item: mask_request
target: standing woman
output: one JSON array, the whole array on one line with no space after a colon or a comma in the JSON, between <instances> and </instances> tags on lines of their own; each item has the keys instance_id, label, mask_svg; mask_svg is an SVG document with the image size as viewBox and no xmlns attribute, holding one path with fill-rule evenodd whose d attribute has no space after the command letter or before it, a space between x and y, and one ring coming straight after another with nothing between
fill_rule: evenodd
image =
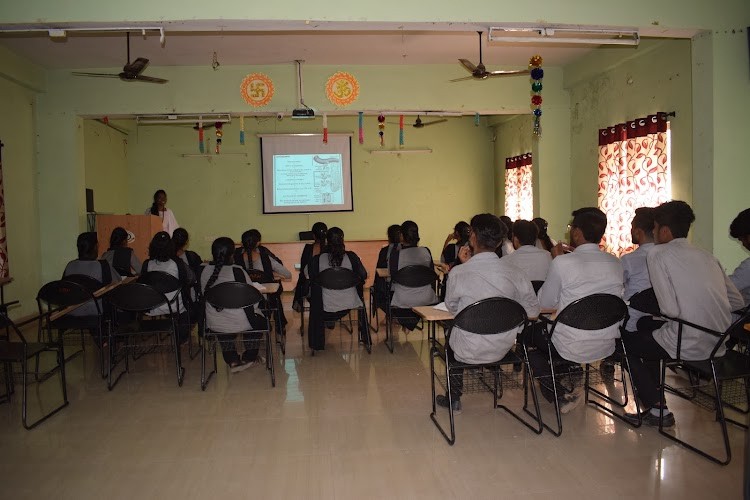
<instances>
[{"instance_id":1,"label":"standing woman","mask_svg":"<svg viewBox=\"0 0 750 500\"><path fill-rule=\"evenodd\" d=\"M346 251L343 231L336 226L327 231L326 239L328 243L324 252L312 258L307 269L309 278L313 282L320 273L329 268L344 268L352 270L362 279L358 286L342 290L335 290L323 289L318 286L311 286L310 303L310 317L308 335L309 346L313 350L323 350L325 346L325 336L324 329L326 324L339 319L348 314L349 310L362 307L363 303L363 284L367 277L367 272L360 259L354 252ZM358 324L360 340L366 343L366 337L369 333L369 326L361 309Z\"/></svg>"},{"instance_id":2,"label":"standing woman","mask_svg":"<svg viewBox=\"0 0 750 500\"><path fill-rule=\"evenodd\" d=\"M102 255L103 259L110 263L121 276L133 276L140 272L142 264L131 248L127 246L128 234L124 228L120 227L115 227L111 233L109 249Z\"/></svg>"},{"instance_id":3,"label":"standing woman","mask_svg":"<svg viewBox=\"0 0 750 500\"><path fill-rule=\"evenodd\" d=\"M160 189L153 194L153 205L144 213L161 217L163 231L167 232L170 237L171 237L175 229L180 227L172 211L168 208L166 208L167 199L167 195L165 191Z\"/></svg>"},{"instance_id":4,"label":"standing woman","mask_svg":"<svg viewBox=\"0 0 750 500\"><path fill-rule=\"evenodd\" d=\"M312 231L314 239L313 243L305 245L300 260L300 271L292 306L295 311L300 312L304 310L304 299L309 296L309 281L306 274L306 269L313 256L318 255L323 252L326 242L326 233L328 229L326 224L322 222L316 222L312 227Z\"/></svg>"}]
</instances>

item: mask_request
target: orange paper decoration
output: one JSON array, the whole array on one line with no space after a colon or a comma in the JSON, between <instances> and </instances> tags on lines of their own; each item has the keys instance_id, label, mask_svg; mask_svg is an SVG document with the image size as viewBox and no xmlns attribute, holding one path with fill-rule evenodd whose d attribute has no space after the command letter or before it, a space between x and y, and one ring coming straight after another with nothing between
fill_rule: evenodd
<instances>
[{"instance_id":1,"label":"orange paper decoration","mask_svg":"<svg viewBox=\"0 0 750 500\"><path fill-rule=\"evenodd\" d=\"M254 73L246 76L243 80L240 87L241 97L249 104L254 107L261 107L267 105L272 99L274 92L274 86L272 81L267 75L260 73Z\"/></svg>"},{"instance_id":2,"label":"orange paper decoration","mask_svg":"<svg viewBox=\"0 0 750 500\"><path fill-rule=\"evenodd\" d=\"M346 106L352 103L358 98L359 92L359 84L356 78L351 74L344 72L337 72L328 79L326 85L326 95L330 102L339 107Z\"/></svg>"}]
</instances>

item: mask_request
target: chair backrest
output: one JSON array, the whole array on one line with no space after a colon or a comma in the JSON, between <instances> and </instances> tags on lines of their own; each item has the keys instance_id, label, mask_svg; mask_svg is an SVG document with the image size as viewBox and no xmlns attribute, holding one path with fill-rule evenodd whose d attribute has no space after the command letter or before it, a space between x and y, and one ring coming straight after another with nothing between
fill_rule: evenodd
<instances>
[{"instance_id":1,"label":"chair backrest","mask_svg":"<svg viewBox=\"0 0 750 500\"><path fill-rule=\"evenodd\" d=\"M141 283L147 284L163 294L167 294L179 290L182 286L178 278L170 274L163 271L150 271L141 275L138 280Z\"/></svg>"},{"instance_id":2,"label":"chair backrest","mask_svg":"<svg viewBox=\"0 0 750 500\"><path fill-rule=\"evenodd\" d=\"M82 285L78 283L66 280L55 280L42 286L38 292L37 297L37 301L40 313L44 313L44 305L46 304L48 310L54 307L66 307L81 304L94 299L92 292Z\"/></svg>"},{"instance_id":3,"label":"chair backrest","mask_svg":"<svg viewBox=\"0 0 750 500\"><path fill-rule=\"evenodd\" d=\"M254 305L263 300L263 296L259 290L251 285L234 281L220 283L204 291L204 296L205 302L217 309L243 309Z\"/></svg>"},{"instance_id":4,"label":"chair backrest","mask_svg":"<svg viewBox=\"0 0 750 500\"><path fill-rule=\"evenodd\" d=\"M104 297L114 308L125 311L140 312L148 311L164 304L169 305L170 314L172 313L172 309L168 299L165 295L151 286L144 283L126 283L118 286L108 292Z\"/></svg>"},{"instance_id":5,"label":"chair backrest","mask_svg":"<svg viewBox=\"0 0 750 500\"><path fill-rule=\"evenodd\" d=\"M654 315L660 314L659 305L653 288L649 288L636 293L629 299L630 307L637 310Z\"/></svg>"},{"instance_id":6,"label":"chair backrest","mask_svg":"<svg viewBox=\"0 0 750 500\"><path fill-rule=\"evenodd\" d=\"M492 335L513 330L527 323L527 316L523 307L515 301L507 298L494 297L478 301L466 307L455 317L454 325L464 330L481 335Z\"/></svg>"},{"instance_id":7,"label":"chair backrest","mask_svg":"<svg viewBox=\"0 0 750 500\"><path fill-rule=\"evenodd\" d=\"M539 291L544 284L545 280L532 280L531 283L533 287L535 293L538 294Z\"/></svg>"},{"instance_id":8,"label":"chair backrest","mask_svg":"<svg viewBox=\"0 0 750 500\"><path fill-rule=\"evenodd\" d=\"M391 281L400 285L411 288L416 288L428 285L434 285L437 280L437 275L431 267L418 265L410 265L402 268L391 275Z\"/></svg>"},{"instance_id":9,"label":"chair backrest","mask_svg":"<svg viewBox=\"0 0 750 500\"><path fill-rule=\"evenodd\" d=\"M566 306L557 316L554 324L561 323L571 327L583 330L600 330L614 325L622 321L627 313L627 306L620 297L610 294L593 294L577 300Z\"/></svg>"},{"instance_id":10,"label":"chair backrest","mask_svg":"<svg viewBox=\"0 0 750 500\"><path fill-rule=\"evenodd\" d=\"M26 344L27 342L25 338L12 320L7 316L7 311L0 309L0 330L13 330L19 338L22 343ZM10 342L10 338L2 338L0 342Z\"/></svg>"},{"instance_id":11,"label":"chair backrest","mask_svg":"<svg viewBox=\"0 0 750 500\"><path fill-rule=\"evenodd\" d=\"M90 276L81 274L71 274L63 277L63 280L76 283L81 285L93 294L104 286L102 282Z\"/></svg>"},{"instance_id":12,"label":"chair backrest","mask_svg":"<svg viewBox=\"0 0 750 500\"><path fill-rule=\"evenodd\" d=\"M362 283L361 278L353 271L347 268L339 267L332 267L324 270L315 278L315 282L323 288L331 290L345 290L356 286Z\"/></svg>"}]
</instances>

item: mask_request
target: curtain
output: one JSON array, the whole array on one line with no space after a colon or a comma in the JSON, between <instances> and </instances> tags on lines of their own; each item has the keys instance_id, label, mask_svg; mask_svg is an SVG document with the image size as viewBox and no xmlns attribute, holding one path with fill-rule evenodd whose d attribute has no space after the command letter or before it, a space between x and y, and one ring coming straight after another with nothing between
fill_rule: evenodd
<instances>
[{"instance_id":1,"label":"curtain","mask_svg":"<svg viewBox=\"0 0 750 500\"><path fill-rule=\"evenodd\" d=\"M3 144L0 140L0 278L8 277L9 275L7 249L6 226L4 187L2 169L2 152Z\"/></svg>"},{"instance_id":2,"label":"curtain","mask_svg":"<svg viewBox=\"0 0 750 500\"><path fill-rule=\"evenodd\" d=\"M533 215L532 155L530 152L514 157L506 158L505 183L505 208L504 213L513 221L520 219L531 220Z\"/></svg>"},{"instance_id":3,"label":"curtain","mask_svg":"<svg viewBox=\"0 0 750 500\"><path fill-rule=\"evenodd\" d=\"M630 236L632 219L636 208L656 206L671 199L670 158L670 136L666 113L662 112L599 130L598 187L598 207L607 214L608 224L601 246L608 252L620 256L634 249Z\"/></svg>"}]
</instances>

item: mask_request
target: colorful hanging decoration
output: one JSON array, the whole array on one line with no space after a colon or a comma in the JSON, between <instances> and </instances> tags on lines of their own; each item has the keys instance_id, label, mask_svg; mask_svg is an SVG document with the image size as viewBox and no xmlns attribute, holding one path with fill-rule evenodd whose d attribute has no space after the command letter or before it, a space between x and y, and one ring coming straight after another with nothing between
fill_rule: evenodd
<instances>
[{"instance_id":1,"label":"colorful hanging decoration","mask_svg":"<svg viewBox=\"0 0 750 500\"><path fill-rule=\"evenodd\" d=\"M202 122L199 122L198 125L199 150L201 154L205 152L204 141L204 131Z\"/></svg>"},{"instance_id":2,"label":"colorful hanging decoration","mask_svg":"<svg viewBox=\"0 0 750 500\"><path fill-rule=\"evenodd\" d=\"M274 94L274 86L272 81L267 75L260 73L254 73L246 76L243 80L240 86L240 93L245 102L254 107L262 107L267 105L271 100Z\"/></svg>"},{"instance_id":3,"label":"colorful hanging decoration","mask_svg":"<svg viewBox=\"0 0 750 500\"><path fill-rule=\"evenodd\" d=\"M244 145L245 143L245 139L244 120L244 116L240 115L239 119L240 127L239 137L240 145Z\"/></svg>"},{"instance_id":4,"label":"colorful hanging decoration","mask_svg":"<svg viewBox=\"0 0 750 500\"><path fill-rule=\"evenodd\" d=\"M529 65L531 69L530 73L532 82L531 87L532 93L531 102L534 118L533 133L537 136L541 136L541 130L540 119L542 115L542 111L541 107L543 100L541 95L542 87L543 89L542 81L544 74L542 67L543 60L540 55L535 55L530 58Z\"/></svg>"},{"instance_id":5,"label":"colorful hanging decoration","mask_svg":"<svg viewBox=\"0 0 750 500\"><path fill-rule=\"evenodd\" d=\"M328 143L328 122L327 115L325 112L323 115L323 143L326 144Z\"/></svg>"},{"instance_id":6,"label":"colorful hanging decoration","mask_svg":"<svg viewBox=\"0 0 750 500\"><path fill-rule=\"evenodd\" d=\"M380 144L382 148L385 145L384 142L384 137L385 119L385 115L381 112L377 118L379 131L378 133L380 138Z\"/></svg>"},{"instance_id":7,"label":"colorful hanging decoration","mask_svg":"<svg viewBox=\"0 0 750 500\"><path fill-rule=\"evenodd\" d=\"M359 111L358 115L359 127L359 135L358 133L359 140L359 144L363 144L364 142L364 129L363 125L364 113Z\"/></svg>"},{"instance_id":8,"label":"colorful hanging decoration","mask_svg":"<svg viewBox=\"0 0 750 500\"><path fill-rule=\"evenodd\" d=\"M399 120L399 146L402 147L404 146L404 115L400 115Z\"/></svg>"},{"instance_id":9,"label":"colorful hanging decoration","mask_svg":"<svg viewBox=\"0 0 750 500\"><path fill-rule=\"evenodd\" d=\"M359 84L356 78L351 74L344 72L337 72L328 79L325 87L326 95L330 102L339 107L343 107L352 103L358 98L359 92Z\"/></svg>"},{"instance_id":10,"label":"colorful hanging decoration","mask_svg":"<svg viewBox=\"0 0 750 500\"><path fill-rule=\"evenodd\" d=\"M480 114L477 112L476 111L474 118L474 124L477 128L480 124Z\"/></svg>"},{"instance_id":11,"label":"colorful hanging decoration","mask_svg":"<svg viewBox=\"0 0 750 500\"><path fill-rule=\"evenodd\" d=\"M215 122L216 135L215 154L220 154L220 148L221 150L223 132L222 129L223 123L219 122Z\"/></svg>"}]
</instances>

